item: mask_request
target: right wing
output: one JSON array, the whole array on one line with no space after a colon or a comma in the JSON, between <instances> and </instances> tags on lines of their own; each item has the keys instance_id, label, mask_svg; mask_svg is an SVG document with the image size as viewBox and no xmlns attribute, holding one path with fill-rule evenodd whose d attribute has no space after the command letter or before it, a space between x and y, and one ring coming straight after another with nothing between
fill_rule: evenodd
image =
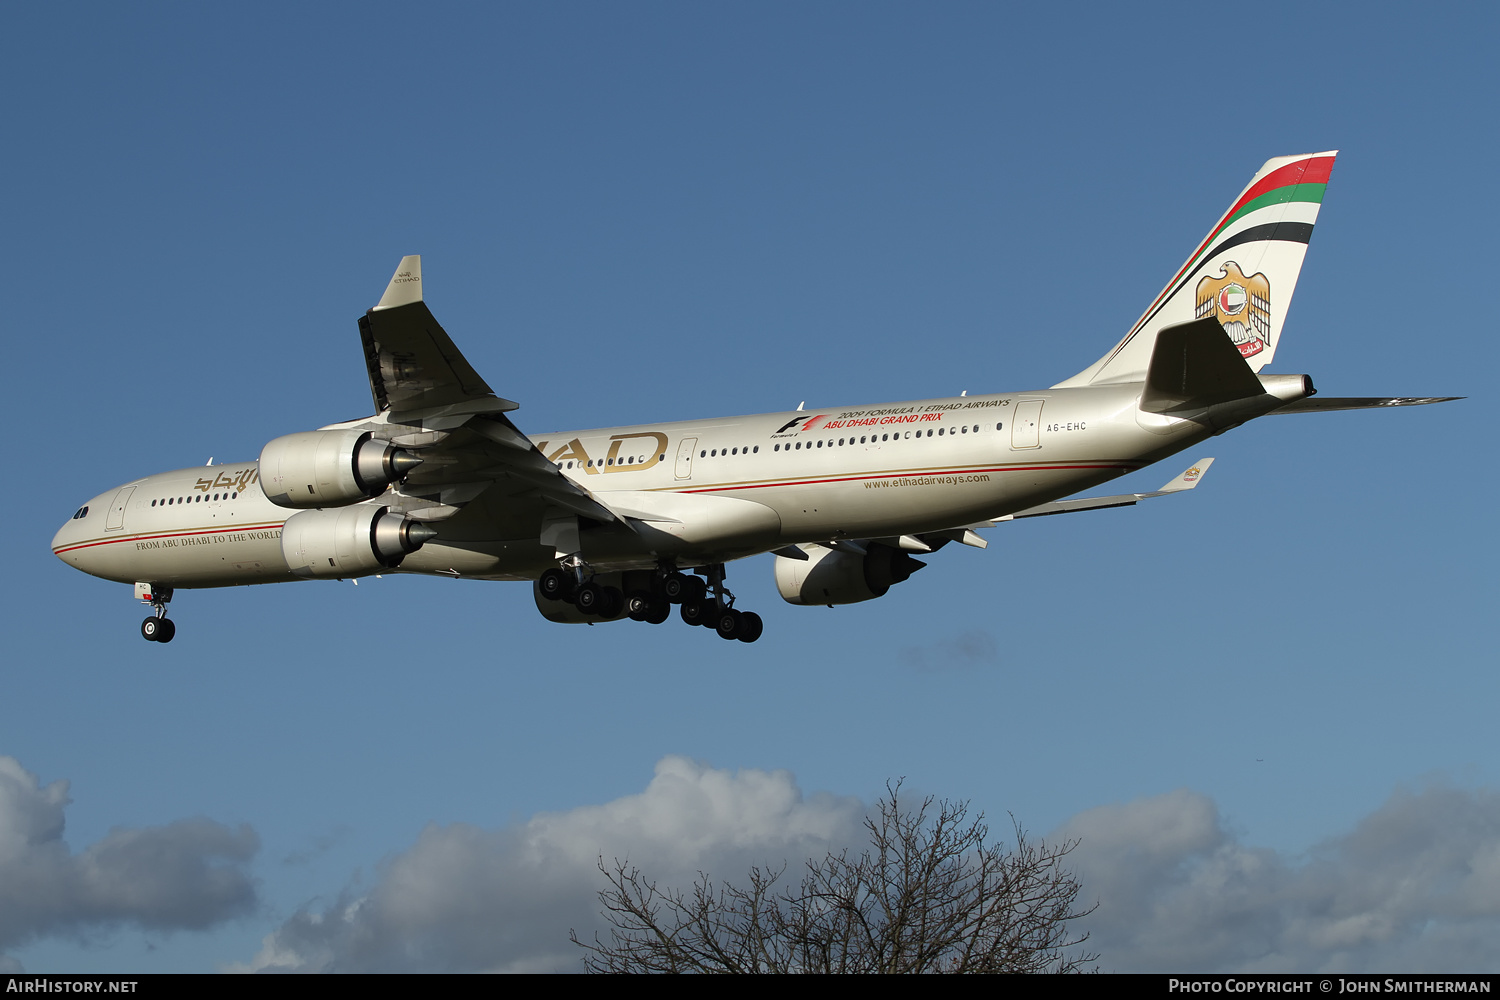
<instances>
[{"instance_id":1,"label":"right wing","mask_svg":"<svg viewBox=\"0 0 1500 1000\"><path fill-rule=\"evenodd\" d=\"M420 255L405 256L378 303L358 322L376 411L412 412L469 401L497 403L500 410L518 409L518 404L495 397L490 388L465 359L425 305L422 294Z\"/></svg>"},{"instance_id":2,"label":"right wing","mask_svg":"<svg viewBox=\"0 0 1500 1000\"><path fill-rule=\"evenodd\" d=\"M504 414L520 405L496 395L463 356L423 302L420 256L404 257L379 302L359 322L367 370L378 416L384 417L380 435L418 454L424 461L396 486L396 496L384 500L392 509L421 520L442 520L483 495L506 521L517 521L516 531L563 513L609 522L617 516L560 472Z\"/></svg>"}]
</instances>

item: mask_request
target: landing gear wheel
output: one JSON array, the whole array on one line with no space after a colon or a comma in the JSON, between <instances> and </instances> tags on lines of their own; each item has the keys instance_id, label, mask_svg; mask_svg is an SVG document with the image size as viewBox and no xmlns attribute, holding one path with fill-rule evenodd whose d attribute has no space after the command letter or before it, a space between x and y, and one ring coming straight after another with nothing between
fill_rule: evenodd
<instances>
[{"instance_id":1,"label":"landing gear wheel","mask_svg":"<svg viewBox=\"0 0 1500 1000\"><path fill-rule=\"evenodd\" d=\"M738 638L742 634L744 614L734 609L730 608L720 611L715 620L715 628L720 637L727 640Z\"/></svg>"},{"instance_id":2,"label":"landing gear wheel","mask_svg":"<svg viewBox=\"0 0 1500 1000\"><path fill-rule=\"evenodd\" d=\"M647 621L654 604L653 600L649 592L642 590L634 590L626 597L625 610L631 619L637 621Z\"/></svg>"},{"instance_id":3,"label":"landing gear wheel","mask_svg":"<svg viewBox=\"0 0 1500 1000\"><path fill-rule=\"evenodd\" d=\"M553 568L544 572L539 579L538 585L541 595L548 600L561 601L569 600L573 596L575 582L571 574L561 569Z\"/></svg>"},{"instance_id":4,"label":"landing gear wheel","mask_svg":"<svg viewBox=\"0 0 1500 1000\"><path fill-rule=\"evenodd\" d=\"M617 588L590 583L579 588L574 601L575 605L582 614L607 619L618 618L624 608L625 598Z\"/></svg>"},{"instance_id":5,"label":"landing gear wheel","mask_svg":"<svg viewBox=\"0 0 1500 1000\"><path fill-rule=\"evenodd\" d=\"M605 619L613 619L620 616L625 608L625 598L623 594L618 588L606 586L598 587L601 597L597 612L598 616Z\"/></svg>"},{"instance_id":6,"label":"landing gear wheel","mask_svg":"<svg viewBox=\"0 0 1500 1000\"><path fill-rule=\"evenodd\" d=\"M707 595L706 584L699 578L678 572L667 575L662 582L662 593L671 604L683 604L693 600L701 600Z\"/></svg>"},{"instance_id":7,"label":"landing gear wheel","mask_svg":"<svg viewBox=\"0 0 1500 1000\"><path fill-rule=\"evenodd\" d=\"M141 625L141 634L146 640L164 643L169 642L174 638L176 630L175 623L169 619L152 616L145 619Z\"/></svg>"},{"instance_id":8,"label":"landing gear wheel","mask_svg":"<svg viewBox=\"0 0 1500 1000\"><path fill-rule=\"evenodd\" d=\"M705 600L692 600L682 603L680 610L680 617L686 624L694 626L708 625L717 610L717 602Z\"/></svg>"},{"instance_id":9,"label":"landing gear wheel","mask_svg":"<svg viewBox=\"0 0 1500 1000\"><path fill-rule=\"evenodd\" d=\"M587 583L578 589L573 600L579 612L587 616L601 616L604 599L603 592L605 588L593 583Z\"/></svg>"},{"instance_id":10,"label":"landing gear wheel","mask_svg":"<svg viewBox=\"0 0 1500 1000\"><path fill-rule=\"evenodd\" d=\"M740 634L736 636L741 642L753 643L762 635L764 626L761 617L755 612L743 612L741 616L741 629Z\"/></svg>"},{"instance_id":11,"label":"landing gear wheel","mask_svg":"<svg viewBox=\"0 0 1500 1000\"><path fill-rule=\"evenodd\" d=\"M651 624L658 625L664 623L670 615L671 608L670 604L663 600L654 602L643 620Z\"/></svg>"}]
</instances>

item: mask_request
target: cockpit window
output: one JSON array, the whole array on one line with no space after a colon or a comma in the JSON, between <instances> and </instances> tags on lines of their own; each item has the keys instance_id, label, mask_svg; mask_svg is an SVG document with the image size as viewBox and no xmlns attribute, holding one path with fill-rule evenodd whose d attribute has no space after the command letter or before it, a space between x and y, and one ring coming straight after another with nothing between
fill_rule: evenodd
<instances>
[{"instance_id":1,"label":"cockpit window","mask_svg":"<svg viewBox=\"0 0 1500 1000\"><path fill-rule=\"evenodd\" d=\"M88 506L83 506L77 510L71 519L82 519L86 517L89 510Z\"/></svg>"}]
</instances>

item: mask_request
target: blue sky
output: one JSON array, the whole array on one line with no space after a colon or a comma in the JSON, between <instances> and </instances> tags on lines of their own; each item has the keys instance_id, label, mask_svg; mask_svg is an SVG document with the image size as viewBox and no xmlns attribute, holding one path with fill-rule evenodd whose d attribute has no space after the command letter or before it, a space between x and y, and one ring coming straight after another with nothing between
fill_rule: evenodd
<instances>
[{"instance_id":1,"label":"blue sky","mask_svg":"<svg viewBox=\"0 0 1500 1000\"><path fill-rule=\"evenodd\" d=\"M92 5L14 9L0 47L5 150L11 486L21 508L2 592L12 617L0 723L1 966L39 972L388 967L350 941L386 940L412 969L574 968L566 931L591 919L591 857L658 857L666 879L689 857L731 879L761 856L799 857L838 842L890 778L1020 820L1035 833L1086 830L1079 867L1109 892L1096 933L1104 968L1415 967L1493 969L1500 877L1477 861L1500 851L1495 744L1493 442L1487 406L1496 363L1493 252L1497 16L1489 5L1242 8L857 4L663 5ZM69 571L46 548L53 531L84 499L149 472L254 457L268 439L369 412L355 319L376 300L402 254L422 253L428 305L529 431L1044 387L1082 369L1115 341L1267 157L1341 149L1274 369L1311 374L1324 394L1469 396L1438 408L1264 419L1201 448L1219 460L1199 491L1135 508L999 526L985 551L947 549L883 600L830 610L783 605L766 556L731 566L731 586L766 618L766 637L749 647L680 626L561 627L542 620L523 586L402 578L179 593L172 646L142 643L130 590ZM1382 896L1352 914L1393 929L1348 939L1303 934L1285 896L1245 896L1286 938L1224 950L1202 945L1214 863L1244 855L1244 883L1381 885L1368 866L1448 887L1438 855L1471 880L1409 914ZM444 903L424 923L402 886L490 885L474 942L449 948ZM1133 830L1188 831L1152 881L1119 881ZM152 887L158 908L104 897L88 880L129 844L156 845L120 875ZM1195 454L1121 482L1153 490ZM361 939L360 914L397 914ZM22 862L58 881L22 883ZM523 842L551 862L517 862Z\"/></svg>"}]
</instances>

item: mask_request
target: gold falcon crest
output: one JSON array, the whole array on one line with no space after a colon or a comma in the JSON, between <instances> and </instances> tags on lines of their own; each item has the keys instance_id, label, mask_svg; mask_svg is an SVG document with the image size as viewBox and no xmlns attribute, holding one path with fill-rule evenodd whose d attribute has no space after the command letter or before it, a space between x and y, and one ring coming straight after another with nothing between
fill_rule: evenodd
<instances>
[{"instance_id":1,"label":"gold falcon crest","mask_svg":"<svg viewBox=\"0 0 1500 1000\"><path fill-rule=\"evenodd\" d=\"M1219 276L1206 276L1197 284L1195 318L1215 316L1237 346L1243 358L1251 358L1269 346L1270 330L1270 283L1262 272L1246 278L1236 261L1229 261L1221 266Z\"/></svg>"}]
</instances>

